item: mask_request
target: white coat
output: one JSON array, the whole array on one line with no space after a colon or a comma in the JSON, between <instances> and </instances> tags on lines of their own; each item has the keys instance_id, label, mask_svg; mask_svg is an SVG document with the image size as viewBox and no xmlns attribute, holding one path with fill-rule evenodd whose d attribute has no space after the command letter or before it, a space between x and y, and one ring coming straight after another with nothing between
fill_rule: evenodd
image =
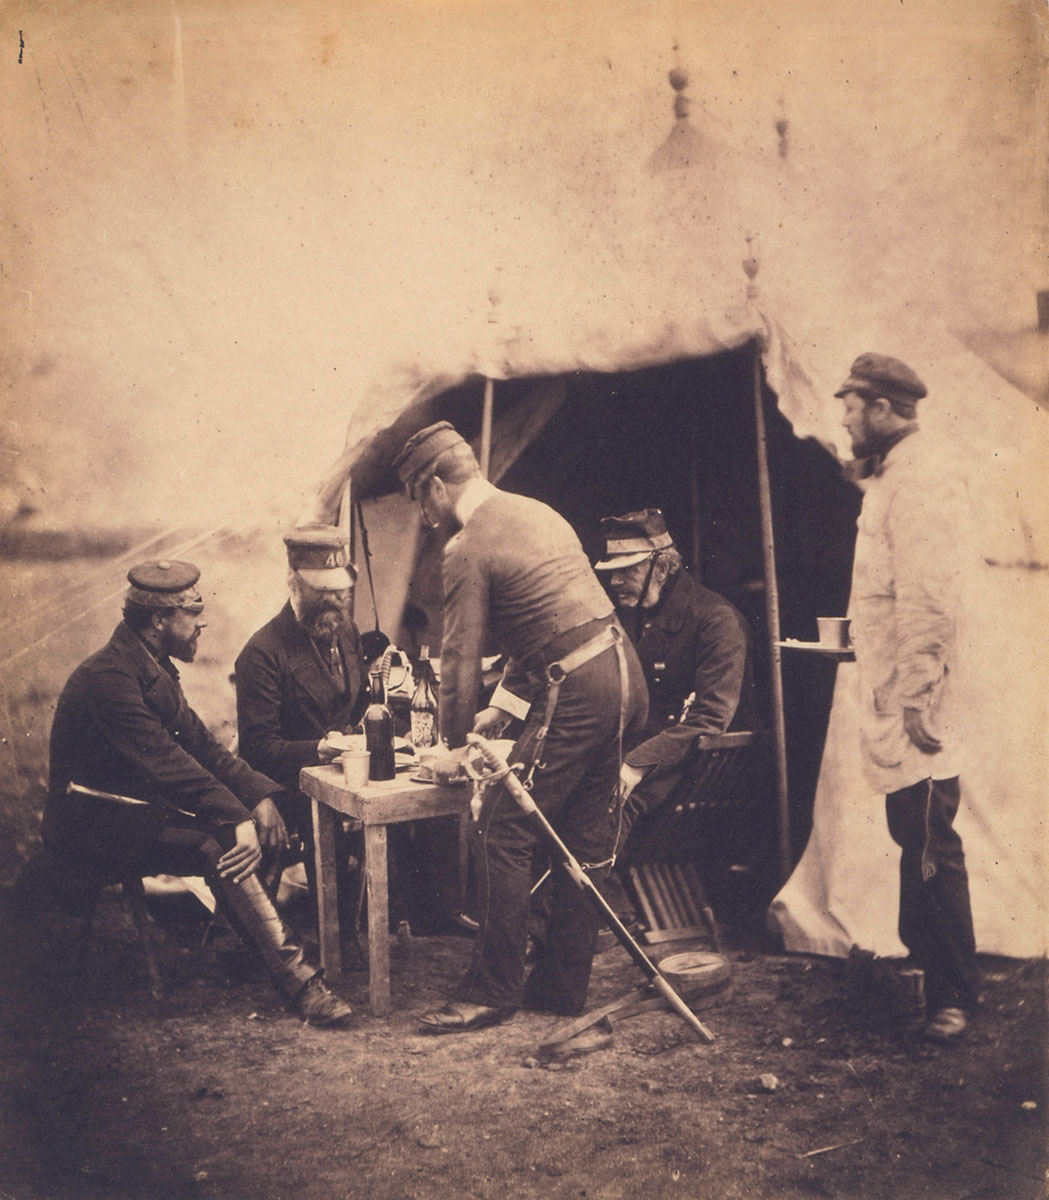
<instances>
[{"instance_id":1,"label":"white coat","mask_svg":"<svg viewBox=\"0 0 1049 1200\"><path fill-rule=\"evenodd\" d=\"M952 459L916 430L891 447L878 472L867 481L858 525L849 613L861 688L861 732L866 773L873 789L889 794L927 778L948 778L959 773L952 673L956 673L957 627L967 553L967 488ZM913 745L904 728L903 708L922 709L928 729L944 743L940 753L926 754Z\"/></svg>"}]
</instances>

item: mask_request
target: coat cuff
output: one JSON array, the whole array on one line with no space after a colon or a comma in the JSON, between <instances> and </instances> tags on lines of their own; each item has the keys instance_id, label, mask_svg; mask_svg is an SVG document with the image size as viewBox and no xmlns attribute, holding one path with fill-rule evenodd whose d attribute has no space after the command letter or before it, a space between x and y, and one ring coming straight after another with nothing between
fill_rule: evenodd
<instances>
[{"instance_id":1,"label":"coat cuff","mask_svg":"<svg viewBox=\"0 0 1049 1200\"><path fill-rule=\"evenodd\" d=\"M524 720L527 716L531 706L528 702L509 691L500 683L495 689L490 700L490 704L501 709L517 719Z\"/></svg>"}]
</instances>

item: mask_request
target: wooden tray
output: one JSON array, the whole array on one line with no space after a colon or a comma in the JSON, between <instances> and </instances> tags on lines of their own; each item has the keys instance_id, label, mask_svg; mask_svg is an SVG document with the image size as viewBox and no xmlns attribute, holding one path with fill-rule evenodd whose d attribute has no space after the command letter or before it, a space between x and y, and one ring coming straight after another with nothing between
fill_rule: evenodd
<instances>
[{"instance_id":1,"label":"wooden tray","mask_svg":"<svg viewBox=\"0 0 1049 1200\"><path fill-rule=\"evenodd\" d=\"M833 647L819 643L803 642L791 639L780 641L775 644L783 649L818 655L840 661L855 661L854 649L850 647Z\"/></svg>"}]
</instances>

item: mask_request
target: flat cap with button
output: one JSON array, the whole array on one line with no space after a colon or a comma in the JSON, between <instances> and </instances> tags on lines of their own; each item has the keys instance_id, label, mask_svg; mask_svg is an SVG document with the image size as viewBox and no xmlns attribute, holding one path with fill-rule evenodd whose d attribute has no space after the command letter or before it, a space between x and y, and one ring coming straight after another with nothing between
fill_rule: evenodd
<instances>
[{"instance_id":1,"label":"flat cap with button","mask_svg":"<svg viewBox=\"0 0 1049 1200\"><path fill-rule=\"evenodd\" d=\"M200 577L200 571L194 564L178 560L154 559L133 566L126 575L130 584L126 597L127 601L144 607L165 608L180 608L192 612L201 612L204 606L201 595L196 585Z\"/></svg>"},{"instance_id":2,"label":"flat cap with button","mask_svg":"<svg viewBox=\"0 0 1049 1200\"><path fill-rule=\"evenodd\" d=\"M888 400L894 411L906 417L913 417L916 413L916 402L927 395L927 389L915 372L901 360L883 354L867 352L856 358L851 366L849 376L834 394L840 398L852 391L871 399L882 397Z\"/></svg>"},{"instance_id":3,"label":"flat cap with button","mask_svg":"<svg viewBox=\"0 0 1049 1200\"><path fill-rule=\"evenodd\" d=\"M602 518L600 524L606 543L606 558L594 564L594 569L600 571L612 571L624 569L643 561L659 550L666 549L673 545L672 537L667 531L662 511L657 508L648 508L620 515Z\"/></svg>"},{"instance_id":4,"label":"flat cap with button","mask_svg":"<svg viewBox=\"0 0 1049 1200\"><path fill-rule=\"evenodd\" d=\"M465 440L448 421L440 421L424 428L408 439L393 463L401 484L412 494L412 489L419 475L443 452L459 444L466 444Z\"/></svg>"},{"instance_id":5,"label":"flat cap with button","mask_svg":"<svg viewBox=\"0 0 1049 1200\"><path fill-rule=\"evenodd\" d=\"M294 529L284 537L289 565L310 586L318 590L337 591L346 590L353 586L357 574L355 566L350 560L348 535L338 527L325 524L309 524Z\"/></svg>"}]
</instances>

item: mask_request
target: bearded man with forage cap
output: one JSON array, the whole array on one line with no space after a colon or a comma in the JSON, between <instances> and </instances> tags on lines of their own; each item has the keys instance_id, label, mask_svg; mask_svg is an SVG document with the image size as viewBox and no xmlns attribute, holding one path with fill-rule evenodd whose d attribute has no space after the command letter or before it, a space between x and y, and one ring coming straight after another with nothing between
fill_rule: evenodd
<instances>
[{"instance_id":1,"label":"bearded man with forage cap","mask_svg":"<svg viewBox=\"0 0 1049 1200\"><path fill-rule=\"evenodd\" d=\"M756 728L757 716L753 682L750 630L741 614L721 595L696 583L686 571L659 509L650 508L602 519L601 525L606 543L606 555L593 569L606 577L620 619L633 640L646 678L650 701L647 723L628 747L621 773L621 795L625 805L619 842L620 856L629 854L628 834L639 818L659 808L688 767L692 750L700 735Z\"/></svg>"},{"instance_id":2,"label":"bearded man with forage cap","mask_svg":"<svg viewBox=\"0 0 1049 1200\"><path fill-rule=\"evenodd\" d=\"M611 862L619 819L617 788L621 739L645 720L647 698L639 663L571 527L557 512L535 500L501 491L483 478L472 450L450 424L439 421L409 439L394 466L428 526L450 536L443 555L444 629L441 651L440 720L446 751L435 760L438 779L455 779L464 760L466 733L495 734L513 717L524 718L524 728L509 759L533 765L531 796L571 851L599 885ZM584 1007L598 929L597 918L578 886L560 868L554 872L550 933L526 983L525 960L533 858L541 836L503 786L487 787L481 811L470 832L477 873L479 925L467 970L450 1002L420 1019L425 1032L454 1033L494 1024L521 1006L556 1013L579 1013ZM509 664L488 708L478 714L482 657L488 637Z\"/></svg>"},{"instance_id":3,"label":"bearded man with forage cap","mask_svg":"<svg viewBox=\"0 0 1049 1200\"><path fill-rule=\"evenodd\" d=\"M23 876L21 894L35 886L37 895L71 916L90 915L101 887L132 869L142 874L204 875L234 929L260 956L273 983L286 1002L314 1025L342 1024L351 1010L330 991L274 908L256 873L262 855L255 813L277 801L279 785L221 747L186 701L173 660L192 662L205 622L196 566L183 562L153 559L130 569L122 619L106 646L83 662L72 674L59 698L51 731L49 788L43 822L44 858L32 862ZM68 790L73 785L108 793L119 799L106 799Z\"/></svg>"},{"instance_id":4,"label":"bearded man with forage cap","mask_svg":"<svg viewBox=\"0 0 1049 1200\"><path fill-rule=\"evenodd\" d=\"M317 524L298 527L286 536L289 598L279 613L248 640L235 662L239 752L252 767L278 781L284 790L284 798L267 811L270 847L280 850L288 844L288 828L298 835L306 852L306 868L314 898L316 894L311 805L297 787L301 768L331 761L341 749L326 736L331 732L345 732L358 722L368 701L360 636L351 614L356 570L350 559L348 535L335 526ZM348 851L342 840L337 848L340 863L345 863Z\"/></svg>"},{"instance_id":5,"label":"bearded man with forage cap","mask_svg":"<svg viewBox=\"0 0 1049 1200\"><path fill-rule=\"evenodd\" d=\"M957 622L964 565L963 550L968 523L966 488L947 455L918 430L917 403L927 395L925 385L905 362L882 354L862 353L835 394L845 402L844 422L856 458L870 459L857 533L849 613L860 681L861 735L866 773L872 787L885 794L889 833L901 848L899 933L917 966L924 971L927 1008L926 1039L945 1042L961 1037L977 1001L979 978L963 846L953 824L959 803L959 761L953 676L957 668Z\"/></svg>"}]
</instances>

